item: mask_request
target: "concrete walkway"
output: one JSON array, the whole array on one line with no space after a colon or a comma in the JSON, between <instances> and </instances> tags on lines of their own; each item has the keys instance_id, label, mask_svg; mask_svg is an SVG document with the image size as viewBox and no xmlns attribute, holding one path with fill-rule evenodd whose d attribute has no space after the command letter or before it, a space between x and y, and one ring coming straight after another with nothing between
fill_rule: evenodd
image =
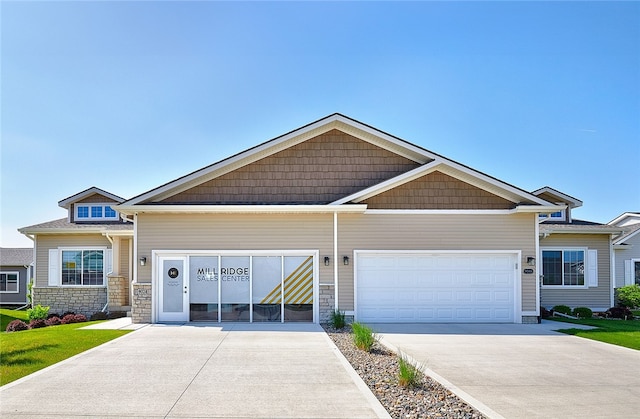
<instances>
[{"instance_id":1,"label":"concrete walkway","mask_svg":"<svg viewBox=\"0 0 640 419\"><path fill-rule=\"evenodd\" d=\"M640 351L630 349L554 332L569 325L550 321L532 325L506 324L454 324L370 325L379 333L383 343L395 350L400 349L423 365L427 373L490 417L497 418L630 418L640 416Z\"/></svg>"},{"instance_id":2,"label":"concrete walkway","mask_svg":"<svg viewBox=\"0 0 640 419\"><path fill-rule=\"evenodd\" d=\"M0 388L0 418L55 417L119 417L173 418L200 417L357 418L389 417L384 409L319 326L310 324L188 324L184 325L149 325L115 340ZM115 321L108 324L115 328L128 327Z\"/></svg>"}]
</instances>

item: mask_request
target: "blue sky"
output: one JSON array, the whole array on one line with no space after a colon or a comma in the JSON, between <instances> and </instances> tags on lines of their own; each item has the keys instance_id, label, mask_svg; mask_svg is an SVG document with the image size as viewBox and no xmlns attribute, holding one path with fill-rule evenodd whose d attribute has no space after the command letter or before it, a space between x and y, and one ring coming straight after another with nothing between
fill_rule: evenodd
<instances>
[{"instance_id":1,"label":"blue sky","mask_svg":"<svg viewBox=\"0 0 640 419\"><path fill-rule=\"evenodd\" d=\"M126 199L262 142L336 112L341 113L529 191L548 185L585 202L574 217L605 223L625 211L640 211L640 2L150 2L1 2L1 247L31 246L16 229L66 216L56 202L94 185Z\"/></svg>"}]
</instances>

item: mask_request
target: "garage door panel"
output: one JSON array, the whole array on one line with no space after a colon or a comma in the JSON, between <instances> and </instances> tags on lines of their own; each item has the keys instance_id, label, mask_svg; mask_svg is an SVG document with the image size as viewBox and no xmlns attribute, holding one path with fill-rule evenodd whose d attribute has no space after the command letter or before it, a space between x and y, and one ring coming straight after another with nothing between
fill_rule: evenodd
<instances>
[{"instance_id":1,"label":"garage door panel","mask_svg":"<svg viewBox=\"0 0 640 419\"><path fill-rule=\"evenodd\" d=\"M515 279L515 254L426 254L392 255L361 252L357 257L357 305L356 312L358 321L370 322L514 322Z\"/></svg>"}]
</instances>

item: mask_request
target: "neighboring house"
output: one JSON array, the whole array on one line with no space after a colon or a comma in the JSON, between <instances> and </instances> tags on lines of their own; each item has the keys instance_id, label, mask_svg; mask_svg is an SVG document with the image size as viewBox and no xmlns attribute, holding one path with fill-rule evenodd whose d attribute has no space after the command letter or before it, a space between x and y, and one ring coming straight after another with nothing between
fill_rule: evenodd
<instances>
[{"instance_id":1,"label":"neighboring house","mask_svg":"<svg viewBox=\"0 0 640 419\"><path fill-rule=\"evenodd\" d=\"M28 284L33 275L33 248L0 248L0 305L24 305L28 303Z\"/></svg>"},{"instance_id":2,"label":"neighboring house","mask_svg":"<svg viewBox=\"0 0 640 419\"><path fill-rule=\"evenodd\" d=\"M615 286L617 288L626 285L636 284L640 285L640 213L636 212L626 212L608 223L611 225L624 229L623 233L614 238L613 244L614 252L614 264Z\"/></svg>"},{"instance_id":3,"label":"neighboring house","mask_svg":"<svg viewBox=\"0 0 640 419\"><path fill-rule=\"evenodd\" d=\"M61 314L68 311L90 315L99 311L113 311L128 310L132 264L132 255L133 223L122 220L114 207L125 200L95 186L58 202L59 206L67 210L69 215L65 218L18 229L22 233L34 240L35 262L35 283L33 289L33 303L50 306L50 312Z\"/></svg>"},{"instance_id":4,"label":"neighboring house","mask_svg":"<svg viewBox=\"0 0 640 419\"><path fill-rule=\"evenodd\" d=\"M540 217L539 236L539 261L541 280L540 290L541 306L550 309L556 305L567 305L571 307L588 307L595 311L605 311L614 305L614 284L612 272L613 263L612 246L612 237L620 233L622 228L609 225L574 219L571 213L572 209L582 206L582 201L549 187L544 187L533 192L533 194L548 201L561 205L566 205L566 209Z\"/></svg>"},{"instance_id":5,"label":"neighboring house","mask_svg":"<svg viewBox=\"0 0 640 419\"><path fill-rule=\"evenodd\" d=\"M113 207L135 223L133 257L135 261L132 308L133 322L203 321L325 321L336 308L361 322L537 322L539 314L538 266L527 265L538 253L538 214L562 211L565 207L342 115L334 114L138 195Z\"/></svg>"}]
</instances>

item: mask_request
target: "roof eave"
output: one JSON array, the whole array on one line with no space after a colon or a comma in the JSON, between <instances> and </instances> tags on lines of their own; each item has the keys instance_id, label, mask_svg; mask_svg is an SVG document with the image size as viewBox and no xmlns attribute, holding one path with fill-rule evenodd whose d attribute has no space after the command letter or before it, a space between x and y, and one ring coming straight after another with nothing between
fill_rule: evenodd
<instances>
[{"instance_id":1,"label":"roof eave","mask_svg":"<svg viewBox=\"0 0 640 419\"><path fill-rule=\"evenodd\" d=\"M354 204L352 205L125 205L116 207L119 212L128 215L144 213L208 214L248 214L271 213L300 213L304 214L321 213L363 213L367 208L367 204Z\"/></svg>"}]
</instances>

